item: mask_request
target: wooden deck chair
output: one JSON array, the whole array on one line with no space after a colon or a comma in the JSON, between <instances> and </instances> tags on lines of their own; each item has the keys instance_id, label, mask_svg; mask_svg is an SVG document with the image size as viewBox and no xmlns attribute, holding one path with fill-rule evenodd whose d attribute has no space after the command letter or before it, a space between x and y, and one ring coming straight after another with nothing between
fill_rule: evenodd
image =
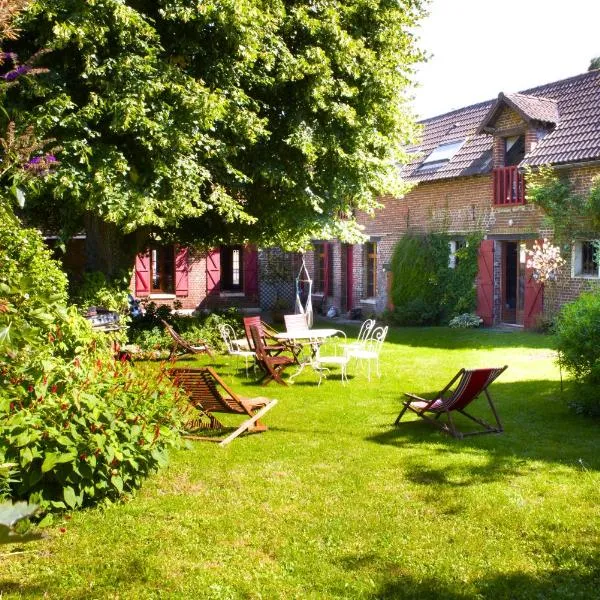
<instances>
[{"instance_id":1,"label":"wooden deck chair","mask_svg":"<svg viewBox=\"0 0 600 600\"><path fill-rule=\"evenodd\" d=\"M170 370L169 374L176 384L185 391L189 399L189 405L198 411L186 424L187 433L185 437L219 442L222 447L246 431L250 433L266 431L267 427L258 420L276 404L278 400L261 397L249 398L240 396L230 389L211 366L200 368L175 368ZM199 430L217 430L224 429L223 424L215 417L215 413L226 413L244 415L248 417L236 430L223 438L219 437L200 436L193 433Z\"/></svg>"},{"instance_id":2,"label":"wooden deck chair","mask_svg":"<svg viewBox=\"0 0 600 600\"><path fill-rule=\"evenodd\" d=\"M253 325L250 328L251 337L259 366L260 366L264 374L260 381L265 385L273 380L282 385L287 386L287 383L282 379L281 374L286 367L297 364L295 358L283 354L273 355L269 354L266 349L261 332L258 327Z\"/></svg>"},{"instance_id":3,"label":"wooden deck chair","mask_svg":"<svg viewBox=\"0 0 600 600\"><path fill-rule=\"evenodd\" d=\"M169 357L169 360L177 355L183 356L189 354L200 354L205 353L212 357L213 355L209 345L203 340L199 340L195 342L189 342L184 339L176 332L172 326L163 319L161 319L161 322L171 337L173 341Z\"/></svg>"},{"instance_id":4,"label":"wooden deck chair","mask_svg":"<svg viewBox=\"0 0 600 600\"><path fill-rule=\"evenodd\" d=\"M406 411L410 410L419 416L433 423L454 437L459 438L470 435L489 433L500 433L504 430L488 390L489 385L500 376L508 367L498 368L477 369L471 370L461 369L444 389L433 400L427 400L411 393L405 393L405 396L410 399L403 402L404 406L394 424L398 425ZM496 422L495 426L491 425L485 421L466 412L466 407L482 394L485 394ZM467 432L461 432L457 430L452 417L454 410L482 426L485 429ZM437 420L443 415L447 418L445 423Z\"/></svg>"},{"instance_id":5,"label":"wooden deck chair","mask_svg":"<svg viewBox=\"0 0 600 600\"><path fill-rule=\"evenodd\" d=\"M273 337L276 332L275 330L261 320L260 316L243 317L244 327L248 343L249 349L255 352L255 345L252 338L251 331L251 327L255 326L258 330L266 352L271 355L277 355L289 349L288 345L285 344Z\"/></svg>"}]
</instances>

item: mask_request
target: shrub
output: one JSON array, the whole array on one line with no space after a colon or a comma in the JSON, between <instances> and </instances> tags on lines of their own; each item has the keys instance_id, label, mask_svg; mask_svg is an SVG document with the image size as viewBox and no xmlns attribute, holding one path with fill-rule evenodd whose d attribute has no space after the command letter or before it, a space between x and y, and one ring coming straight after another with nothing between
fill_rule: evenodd
<instances>
[{"instance_id":1,"label":"shrub","mask_svg":"<svg viewBox=\"0 0 600 600\"><path fill-rule=\"evenodd\" d=\"M475 314L469 313L464 313L450 320L449 326L453 328L477 328L482 324L483 320L482 318Z\"/></svg>"},{"instance_id":2,"label":"shrub","mask_svg":"<svg viewBox=\"0 0 600 600\"><path fill-rule=\"evenodd\" d=\"M164 462L166 449L177 440L178 421L173 409L177 391L161 374L137 374L128 363L116 363L108 336L95 332L73 306L66 307L66 279L45 249L38 232L22 227L18 220L7 213L8 220L0 223L0 464L11 464L10 477L2 476L2 490L14 498L38 501L44 509L73 508L116 498L137 488L145 476Z\"/></svg>"},{"instance_id":3,"label":"shrub","mask_svg":"<svg viewBox=\"0 0 600 600\"><path fill-rule=\"evenodd\" d=\"M167 448L177 442L177 418L173 408L172 387L163 375L138 373L126 365L105 357L92 364L81 364L78 359L37 379L24 379L13 386L13 395L0 399L0 438L3 442L0 448L0 462L15 463L11 487L14 498L27 499L38 503L45 509L71 509L96 503L103 500L112 500L139 487L146 476L165 462Z\"/></svg>"},{"instance_id":4,"label":"shrub","mask_svg":"<svg viewBox=\"0 0 600 600\"><path fill-rule=\"evenodd\" d=\"M476 304L476 295L475 280L478 268L477 257L481 238L481 234L473 234L466 240L466 244L456 252L456 268L449 268L449 236L441 233L424 235L409 232L399 240L394 249L391 265L393 276L391 292L391 298L395 308L389 315L392 322L401 325L421 325L445 322L453 315L474 312Z\"/></svg>"},{"instance_id":5,"label":"shrub","mask_svg":"<svg viewBox=\"0 0 600 600\"><path fill-rule=\"evenodd\" d=\"M563 306L556 321L555 328L555 337L561 365L574 375L576 379L582 382L594 384L600 383L600 292L583 293L577 300Z\"/></svg>"},{"instance_id":6,"label":"shrub","mask_svg":"<svg viewBox=\"0 0 600 600\"><path fill-rule=\"evenodd\" d=\"M103 273L94 271L85 273L81 282L71 292L71 301L83 309L93 306L99 306L123 314L127 314L129 310L128 298L129 290L129 273L125 274L121 277L109 282Z\"/></svg>"}]
</instances>

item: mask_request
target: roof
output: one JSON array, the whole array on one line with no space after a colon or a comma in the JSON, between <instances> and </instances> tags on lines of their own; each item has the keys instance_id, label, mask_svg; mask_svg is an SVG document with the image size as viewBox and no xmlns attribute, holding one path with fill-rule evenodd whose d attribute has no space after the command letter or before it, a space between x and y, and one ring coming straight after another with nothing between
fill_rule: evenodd
<instances>
[{"instance_id":1,"label":"roof","mask_svg":"<svg viewBox=\"0 0 600 600\"><path fill-rule=\"evenodd\" d=\"M430 181L485 173L491 170L492 135L483 132L484 127L492 124L505 104L514 110L527 122L539 122L553 127L519 165L566 164L600 160L600 70L595 70L574 77L511 94L500 94L497 99L473 105L421 121L422 130L421 143L408 149L416 158L401 169L402 177L409 181ZM460 139L467 139L459 151L447 162L435 170L417 170L423 161L437 146Z\"/></svg>"}]
</instances>

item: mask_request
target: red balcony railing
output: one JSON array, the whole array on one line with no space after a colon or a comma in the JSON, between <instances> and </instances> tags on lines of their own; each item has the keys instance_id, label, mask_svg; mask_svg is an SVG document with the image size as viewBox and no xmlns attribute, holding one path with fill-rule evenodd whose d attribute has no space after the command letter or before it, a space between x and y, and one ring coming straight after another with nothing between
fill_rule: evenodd
<instances>
[{"instance_id":1,"label":"red balcony railing","mask_svg":"<svg viewBox=\"0 0 600 600\"><path fill-rule=\"evenodd\" d=\"M499 206L508 205L516 205L525 203L525 184L523 174L519 172L517 166L511 166L507 167L497 168L493 169L494 204Z\"/></svg>"}]
</instances>

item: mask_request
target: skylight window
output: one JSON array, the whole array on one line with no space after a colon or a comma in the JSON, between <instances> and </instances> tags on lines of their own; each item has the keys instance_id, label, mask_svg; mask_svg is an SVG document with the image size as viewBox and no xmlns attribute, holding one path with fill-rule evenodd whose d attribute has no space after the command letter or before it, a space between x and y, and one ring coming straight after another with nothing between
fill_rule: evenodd
<instances>
[{"instance_id":1,"label":"skylight window","mask_svg":"<svg viewBox=\"0 0 600 600\"><path fill-rule=\"evenodd\" d=\"M446 143L440 145L431 152L423 162L423 165L435 162L444 161L449 161L453 158L463 145L465 140L457 140Z\"/></svg>"}]
</instances>

